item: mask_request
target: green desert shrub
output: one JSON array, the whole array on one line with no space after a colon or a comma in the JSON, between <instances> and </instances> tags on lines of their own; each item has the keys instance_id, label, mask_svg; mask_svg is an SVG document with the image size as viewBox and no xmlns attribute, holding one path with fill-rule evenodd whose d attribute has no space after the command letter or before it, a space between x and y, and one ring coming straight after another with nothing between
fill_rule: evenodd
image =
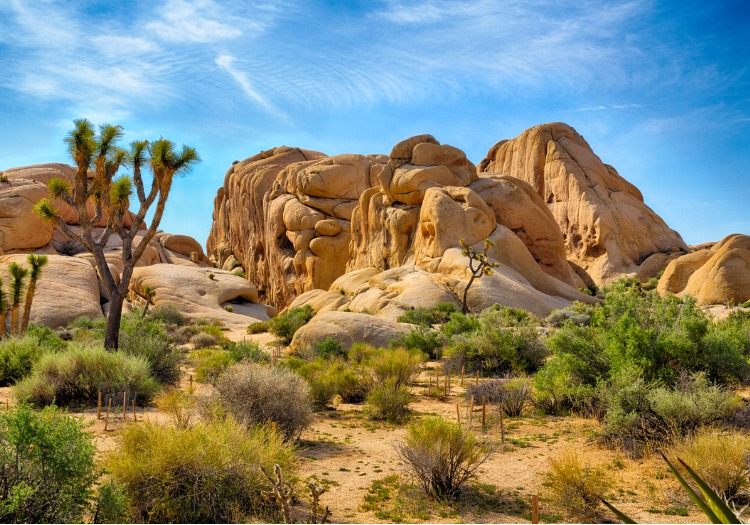
<instances>
[{"instance_id":1,"label":"green desert shrub","mask_svg":"<svg viewBox=\"0 0 750 525\"><path fill-rule=\"evenodd\" d=\"M526 377L507 377L487 380L477 384L470 384L466 390L466 399L473 397L477 402L481 402L482 398L486 397L487 402L499 405L500 408L507 416L512 417L520 416L524 409L533 400L533 389L531 380Z\"/></svg>"},{"instance_id":2,"label":"green desert shrub","mask_svg":"<svg viewBox=\"0 0 750 525\"><path fill-rule=\"evenodd\" d=\"M152 320L163 323L165 325L184 326L187 322L185 317L178 310L173 304L165 304L157 307L150 311L148 317Z\"/></svg>"},{"instance_id":3,"label":"green desert shrub","mask_svg":"<svg viewBox=\"0 0 750 525\"><path fill-rule=\"evenodd\" d=\"M310 394L312 403L315 409L323 409L330 405L338 395L344 403L356 403L364 400L372 385L372 381L369 375L369 370L356 363L350 363L340 359L331 359L318 358L312 361L300 359L291 359L287 365L306 380L310 387Z\"/></svg>"},{"instance_id":4,"label":"green desert shrub","mask_svg":"<svg viewBox=\"0 0 750 525\"><path fill-rule=\"evenodd\" d=\"M392 377L373 387L368 394L366 400L365 412L370 419L377 420L383 420L394 423L400 423L408 418L410 411L408 407L412 397L407 386L399 383L395 377Z\"/></svg>"},{"instance_id":5,"label":"green desert shrub","mask_svg":"<svg viewBox=\"0 0 750 525\"><path fill-rule=\"evenodd\" d=\"M33 367L43 354L51 350L39 343L35 337L27 335L21 339L15 338L10 338L0 342L0 386L7 386L12 385L30 374Z\"/></svg>"},{"instance_id":6,"label":"green desert shrub","mask_svg":"<svg viewBox=\"0 0 750 525\"><path fill-rule=\"evenodd\" d=\"M203 332L199 332L192 336L189 341L195 349L203 349L212 347L217 345L217 338L213 335Z\"/></svg>"},{"instance_id":7,"label":"green desert shrub","mask_svg":"<svg viewBox=\"0 0 750 525\"><path fill-rule=\"evenodd\" d=\"M92 518L92 523L97 524L111 524L126 523L130 516L130 504L124 486L111 479L100 484L96 500L96 506Z\"/></svg>"},{"instance_id":8,"label":"green desert shrub","mask_svg":"<svg viewBox=\"0 0 750 525\"><path fill-rule=\"evenodd\" d=\"M749 496L748 492L750 471L748 461L750 457L750 436L744 432L733 431L729 432L712 429L703 429L695 434L684 439L677 443L673 450L674 454L691 466L695 472L725 499L739 503L746 503Z\"/></svg>"},{"instance_id":9,"label":"green desert shrub","mask_svg":"<svg viewBox=\"0 0 750 525\"><path fill-rule=\"evenodd\" d=\"M591 314L574 307L567 307L562 309L553 311L544 319L544 323L548 326L555 328L559 328L568 323L579 326L588 326L591 319Z\"/></svg>"},{"instance_id":10,"label":"green desert shrub","mask_svg":"<svg viewBox=\"0 0 750 525\"><path fill-rule=\"evenodd\" d=\"M379 383L384 383L390 379L394 379L397 385L404 385L408 387L419 370L420 366L424 360L424 354L404 348L394 348L392 349L380 349L377 351L366 360L366 364L371 368L376 381Z\"/></svg>"},{"instance_id":11,"label":"green desert shrub","mask_svg":"<svg viewBox=\"0 0 750 525\"><path fill-rule=\"evenodd\" d=\"M445 353L446 357L445 367L450 371L457 372L463 368L469 372L480 371L486 376L495 376L511 373L518 374L534 372L542 366L549 352L537 333L537 321L529 314L522 310L512 308L494 307L483 311L479 317L480 330L454 336Z\"/></svg>"},{"instance_id":12,"label":"green desert shrub","mask_svg":"<svg viewBox=\"0 0 750 525\"><path fill-rule=\"evenodd\" d=\"M475 476L476 472L489 457L491 450L488 446L481 444L472 433L460 425L447 421L440 417L429 417L413 423L409 427L403 443L397 446L398 455L418 481L427 496L440 500L457 496L462 485Z\"/></svg>"},{"instance_id":13,"label":"green desert shrub","mask_svg":"<svg viewBox=\"0 0 750 525\"><path fill-rule=\"evenodd\" d=\"M398 322L414 324L429 328L434 325L443 323L448 320L449 316L453 313L457 311L457 307L455 303L449 302L441 302L430 308L411 308L405 311L402 315L397 318Z\"/></svg>"},{"instance_id":14,"label":"green desert shrub","mask_svg":"<svg viewBox=\"0 0 750 525\"><path fill-rule=\"evenodd\" d=\"M54 351L58 351L64 348L65 342L56 332L46 326L29 323L25 336L30 337L36 340L38 344L46 348Z\"/></svg>"},{"instance_id":15,"label":"green desert shrub","mask_svg":"<svg viewBox=\"0 0 750 525\"><path fill-rule=\"evenodd\" d=\"M148 362L152 376L164 385L173 385L179 382L181 374L181 366L185 360L185 351L175 346L165 333L154 333L147 330L140 330L141 326L136 325L120 331L118 350L125 354L144 358Z\"/></svg>"},{"instance_id":16,"label":"green desert shrub","mask_svg":"<svg viewBox=\"0 0 750 525\"><path fill-rule=\"evenodd\" d=\"M289 344L297 330L309 322L316 313L309 304L304 306L292 308L284 313L273 318L268 323L268 328L269 332L282 339L285 344Z\"/></svg>"},{"instance_id":17,"label":"green desert shrub","mask_svg":"<svg viewBox=\"0 0 750 525\"><path fill-rule=\"evenodd\" d=\"M202 349L191 352L190 357L190 361L194 364L196 377L197 382L214 385L221 374L236 362L228 352L222 349Z\"/></svg>"},{"instance_id":18,"label":"green desert shrub","mask_svg":"<svg viewBox=\"0 0 750 525\"><path fill-rule=\"evenodd\" d=\"M435 330L418 325L417 329L413 330L406 334L395 337L389 344L393 348L402 347L411 350L417 351L427 355L433 359L441 359L445 338L440 331Z\"/></svg>"},{"instance_id":19,"label":"green desert shrub","mask_svg":"<svg viewBox=\"0 0 750 525\"><path fill-rule=\"evenodd\" d=\"M449 338L462 333L475 332L480 330L480 324L477 316L470 314L464 314L460 312L450 313L449 320L442 325L442 330L444 335Z\"/></svg>"},{"instance_id":20,"label":"green desert shrub","mask_svg":"<svg viewBox=\"0 0 750 525\"><path fill-rule=\"evenodd\" d=\"M259 344L253 341L244 341L240 342L228 344L226 349L230 356L235 362L246 361L258 363L269 363L271 360L271 356L260 348Z\"/></svg>"},{"instance_id":21,"label":"green desert shrub","mask_svg":"<svg viewBox=\"0 0 750 525\"><path fill-rule=\"evenodd\" d=\"M313 344L309 350L310 354L315 357L320 357L325 359L329 359L337 357L344 357L347 353L343 344L334 338L329 337Z\"/></svg>"},{"instance_id":22,"label":"green desert shrub","mask_svg":"<svg viewBox=\"0 0 750 525\"><path fill-rule=\"evenodd\" d=\"M582 523L599 523L597 513L602 506L601 498L612 488L613 483L608 470L602 467L591 467L586 465L585 461L575 449L568 449L549 459L550 469L547 474L547 486L553 501L566 511L570 519Z\"/></svg>"},{"instance_id":23,"label":"green desert shrub","mask_svg":"<svg viewBox=\"0 0 750 525\"><path fill-rule=\"evenodd\" d=\"M273 422L287 439L297 439L305 428L310 424L312 415L309 387L303 378L295 373L281 368L264 366L251 363L239 363L234 365L221 375L216 384L219 402L222 408L240 422L248 426Z\"/></svg>"},{"instance_id":24,"label":"green desert shrub","mask_svg":"<svg viewBox=\"0 0 750 525\"><path fill-rule=\"evenodd\" d=\"M19 404L9 411L0 413L0 489L2 493L0 500L0 523L72 523L81 522L93 494L93 486L99 475L94 459L95 448L81 421L65 414L55 407L48 407L40 411L35 411L25 404Z\"/></svg>"},{"instance_id":25,"label":"green desert shrub","mask_svg":"<svg viewBox=\"0 0 750 525\"><path fill-rule=\"evenodd\" d=\"M248 325L247 330L247 334L255 334L267 332L269 331L269 322L255 322Z\"/></svg>"},{"instance_id":26,"label":"green desert shrub","mask_svg":"<svg viewBox=\"0 0 750 525\"><path fill-rule=\"evenodd\" d=\"M741 400L725 388L710 383L702 372L684 376L677 385L670 387L655 383L647 383L637 370L624 373L614 381L609 394L609 404L602 433L604 440L636 455L641 454L655 443L660 447L677 439L694 434L702 428L730 418L742 405Z\"/></svg>"},{"instance_id":27,"label":"green desert shrub","mask_svg":"<svg viewBox=\"0 0 750 525\"><path fill-rule=\"evenodd\" d=\"M283 436L267 426L244 427L231 418L201 422L191 427L162 426L150 421L126 427L123 432L121 444L106 457L105 463L114 478L124 487L136 514L130 519L145 523L214 523L258 521L277 522L278 518L271 503L261 493L269 487L260 469L261 465L271 472L277 463L288 477L294 473L294 448L283 440Z\"/></svg>"},{"instance_id":28,"label":"green desert shrub","mask_svg":"<svg viewBox=\"0 0 750 525\"><path fill-rule=\"evenodd\" d=\"M150 365L144 358L128 355L121 352L110 352L99 346L71 346L68 350L57 353L44 354L34 367L31 374L16 385L16 393L21 399L25 399L37 406L55 404L63 406L96 406L98 392L115 395L128 391L128 398L134 398L140 403L147 403L159 389L159 383L150 374Z\"/></svg>"}]
</instances>

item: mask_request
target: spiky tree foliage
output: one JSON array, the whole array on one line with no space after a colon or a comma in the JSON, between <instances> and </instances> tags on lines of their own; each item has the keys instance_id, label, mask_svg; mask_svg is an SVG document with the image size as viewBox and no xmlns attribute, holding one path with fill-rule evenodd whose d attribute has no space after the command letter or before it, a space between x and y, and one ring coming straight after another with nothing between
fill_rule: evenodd
<instances>
[{"instance_id":1,"label":"spiky tree foliage","mask_svg":"<svg viewBox=\"0 0 750 525\"><path fill-rule=\"evenodd\" d=\"M29 254L27 260L30 266L29 277L29 282L26 295L20 331L20 335L22 335L26 332L29 322L32 302L36 291L36 286L42 272L42 268L47 264L48 260L47 256L41 255Z\"/></svg>"},{"instance_id":2,"label":"spiky tree foliage","mask_svg":"<svg viewBox=\"0 0 750 525\"><path fill-rule=\"evenodd\" d=\"M145 298L146 302L141 318L145 318L149 305L151 304L156 292L151 286L145 285L142 290L144 298Z\"/></svg>"},{"instance_id":3,"label":"spiky tree foliage","mask_svg":"<svg viewBox=\"0 0 750 525\"><path fill-rule=\"evenodd\" d=\"M18 334L18 325L20 309L26 277L28 276L29 270L14 262L9 265L9 271L11 278L11 291L10 295L11 303L11 320L10 333L12 337Z\"/></svg>"},{"instance_id":4,"label":"spiky tree foliage","mask_svg":"<svg viewBox=\"0 0 750 525\"><path fill-rule=\"evenodd\" d=\"M469 269L472 274L463 292L462 305L463 313L466 314L469 312L467 302L468 291L475 280L483 275L491 275L493 270L499 264L488 260L487 251L495 244L489 239L484 239L484 251L480 253L474 250L472 246L467 245L464 239L460 239L460 244L463 249L462 254L469 258Z\"/></svg>"},{"instance_id":5,"label":"spiky tree foliage","mask_svg":"<svg viewBox=\"0 0 750 525\"><path fill-rule=\"evenodd\" d=\"M0 339L6 338L8 336L7 321L7 315L9 311L9 305L7 299L7 295L4 290L3 285L3 280L0 276Z\"/></svg>"},{"instance_id":6,"label":"spiky tree foliage","mask_svg":"<svg viewBox=\"0 0 750 525\"><path fill-rule=\"evenodd\" d=\"M79 241L94 257L99 277L110 294L110 306L105 337L105 348L117 349L123 303L135 265L157 231L175 175L186 173L201 159L195 149L184 145L179 152L171 141L161 138L151 143L147 141L133 141L128 152L115 144L123 132L121 127L105 124L95 131L90 121L81 119L74 121L74 127L65 139L71 156L77 166L74 187L59 179L51 179L47 185L51 196L37 203L35 210L43 218L55 223L69 236ZM122 239L121 253L123 268L119 281L109 267L104 255L104 247L113 233ZM59 215L54 203L55 199L62 200L76 209L79 215L80 232L72 230ZM134 188L138 203L138 209L129 227L124 225ZM143 226L146 214L155 203L154 219L137 244L134 239ZM143 178L143 171L150 171L154 178L147 193ZM121 166L132 167L132 178L125 176L115 177ZM106 226L101 233L96 233L93 226L106 217ZM95 214L91 217L86 205L90 201L94 202Z\"/></svg>"}]
</instances>

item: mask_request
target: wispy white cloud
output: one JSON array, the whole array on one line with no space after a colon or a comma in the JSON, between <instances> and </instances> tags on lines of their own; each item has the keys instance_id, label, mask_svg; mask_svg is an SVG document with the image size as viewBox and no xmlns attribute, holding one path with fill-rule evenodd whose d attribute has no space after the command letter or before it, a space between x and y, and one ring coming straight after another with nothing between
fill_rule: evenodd
<instances>
[{"instance_id":1,"label":"wispy white cloud","mask_svg":"<svg viewBox=\"0 0 750 525\"><path fill-rule=\"evenodd\" d=\"M258 91L254 87L246 74L234 67L236 58L230 55L221 55L215 58L215 64L233 78L237 83L245 94L253 101L269 113L291 122L288 116L277 108L265 97Z\"/></svg>"},{"instance_id":2,"label":"wispy white cloud","mask_svg":"<svg viewBox=\"0 0 750 525\"><path fill-rule=\"evenodd\" d=\"M145 27L155 38L171 42L183 43L187 42L202 43L208 43L237 38L243 34L240 28L223 20L231 19L227 10L222 10L218 4L210 0L167 0L161 10L161 15L159 19L147 23ZM256 24L252 23L251 28L256 30L260 27ZM222 13L226 13L226 18L221 17Z\"/></svg>"},{"instance_id":3,"label":"wispy white cloud","mask_svg":"<svg viewBox=\"0 0 750 525\"><path fill-rule=\"evenodd\" d=\"M606 106L603 105L586 107L577 108L577 111L598 111L617 110L626 109L639 108L644 107L640 104L632 103L630 104L618 104Z\"/></svg>"}]
</instances>

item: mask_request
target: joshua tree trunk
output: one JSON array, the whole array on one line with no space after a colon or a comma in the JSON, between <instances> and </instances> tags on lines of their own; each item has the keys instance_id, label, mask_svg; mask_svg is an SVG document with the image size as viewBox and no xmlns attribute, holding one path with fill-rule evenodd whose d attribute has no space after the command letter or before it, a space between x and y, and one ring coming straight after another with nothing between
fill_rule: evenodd
<instances>
[{"instance_id":1,"label":"joshua tree trunk","mask_svg":"<svg viewBox=\"0 0 750 525\"><path fill-rule=\"evenodd\" d=\"M117 350L119 343L119 334L124 298L120 296L119 289L117 289L111 294L110 301L110 309L107 316L107 320L104 347L109 350Z\"/></svg>"},{"instance_id":2,"label":"joshua tree trunk","mask_svg":"<svg viewBox=\"0 0 750 525\"><path fill-rule=\"evenodd\" d=\"M36 287L36 281L32 280L29 284L27 290L25 301L23 314L21 322L20 335L24 335L27 330L30 318L31 307Z\"/></svg>"},{"instance_id":3,"label":"joshua tree trunk","mask_svg":"<svg viewBox=\"0 0 750 525\"><path fill-rule=\"evenodd\" d=\"M9 335L7 325L7 311L3 310L0 314L0 339L6 339Z\"/></svg>"},{"instance_id":4,"label":"joshua tree trunk","mask_svg":"<svg viewBox=\"0 0 750 525\"><path fill-rule=\"evenodd\" d=\"M18 325L20 309L20 305L13 305L11 311L11 318L10 335L14 337L18 334Z\"/></svg>"}]
</instances>

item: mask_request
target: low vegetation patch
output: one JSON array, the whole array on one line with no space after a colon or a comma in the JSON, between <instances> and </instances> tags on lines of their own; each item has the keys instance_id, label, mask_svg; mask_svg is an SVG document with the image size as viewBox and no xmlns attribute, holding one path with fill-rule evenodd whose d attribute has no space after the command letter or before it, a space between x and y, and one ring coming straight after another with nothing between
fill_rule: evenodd
<instances>
[{"instance_id":1,"label":"low vegetation patch","mask_svg":"<svg viewBox=\"0 0 750 525\"><path fill-rule=\"evenodd\" d=\"M268 331L282 340L286 344L291 343L292 338L296 331L312 319L315 313L310 305L304 305L306 306L293 308L284 313L273 318L268 323Z\"/></svg>"},{"instance_id":2,"label":"low vegetation patch","mask_svg":"<svg viewBox=\"0 0 750 525\"><path fill-rule=\"evenodd\" d=\"M132 521L148 523L214 523L258 521L278 522L279 518L278 509L261 494L269 486L260 469L261 465L271 472L277 463L287 475L293 474L294 448L285 442L282 435L267 426L246 427L229 418L199 423L191 427L162 426L148 421L124 428L121 445L107 455L105 463L115 480L122 484L132 504Z\"/></svg>"},{"instance_id":3,"label":"low vegetation patch","mask_svg":"<svg viewBox=\"0 0 750 525\"><path fill-rule=\"evenodd\" d=\"M600 499L611 489L613 483L608 470L602 467L590 467L575 449L567 449L549 460L550 468L547 474L547 488L554 502L562 508L572 520L584 523L595 523L599 522L598 512L603 506Z\"/></svg>"}]
</instances>

